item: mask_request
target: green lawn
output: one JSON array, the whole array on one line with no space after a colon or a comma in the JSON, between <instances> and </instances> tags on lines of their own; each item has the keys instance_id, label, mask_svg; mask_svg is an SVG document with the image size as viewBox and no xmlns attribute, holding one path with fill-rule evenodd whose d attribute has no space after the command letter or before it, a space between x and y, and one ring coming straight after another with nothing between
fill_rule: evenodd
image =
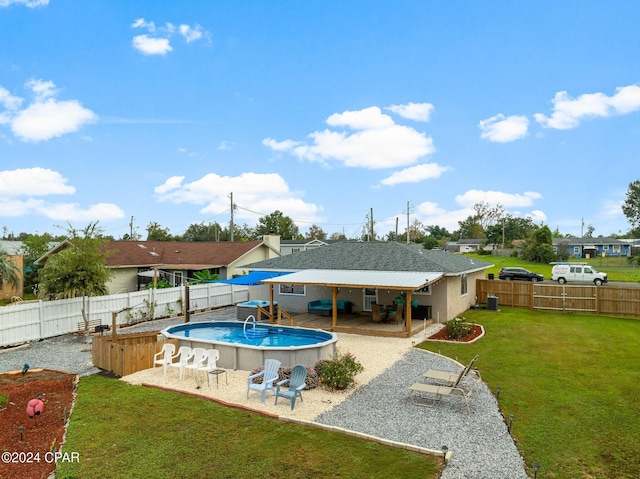
<instances>
[{"instance_id":1,"label":"green lawn","mask_svg":"<svg viewBox=\"0 0 640 479\"><path fill-rule=\"evenodd\" d=\"M266 477L319 478L397 478L400 470L403 478L436 479L440 475L441 461L432 456L414 453L318 428L283 422L246 411L220 405L214 402L178 393L130 385L121 381L96 375L81 378L76 401L63 451L79 453L80 462L59 464L56 473L56 479L165 478L255 478Z\"/></svg>"},{"instance_id":2,"label":"green lawn","mask_svg":"<svg viewBox=\"0 0 640 479\"><path fill-rule=\"evenodd\" d=\"M576 259L570 261L583 262L588 263L597 270L608 274L609 281L624 282L640 282L640 265L630 265L626 257L608 257L600 258L582 259ZM483 260L494 264L494 267L490 268L485 272L488 274L492 272L497 279L500 268L505 267L523 267L533 271L544 275L545 279L550 279L552 266L551 264L534 263L517 258L488 255L482 255L467 253L466 256Z\"/></svg>"},{"instance_id":3,"label":"green lawn","mask_svg":"<svg viewBox=\"0 0 640 479\"><path fill-rule=\"evenodd\" d=\"M477 343L466 345L426 342L419 347L457 358L462 363L468 362L476 353L480 355L477 364L484 380L495 394L500 386L499 404L504 416L514 415L512 433L528 466L537 461L541 466L537 478L582 478L625 479L637 478L640 470L640 320L561 313L550 313L503 307L500 312L481 310L466 311L465 318L485 326L486 336Z\"/></svg>"}]
</instances>

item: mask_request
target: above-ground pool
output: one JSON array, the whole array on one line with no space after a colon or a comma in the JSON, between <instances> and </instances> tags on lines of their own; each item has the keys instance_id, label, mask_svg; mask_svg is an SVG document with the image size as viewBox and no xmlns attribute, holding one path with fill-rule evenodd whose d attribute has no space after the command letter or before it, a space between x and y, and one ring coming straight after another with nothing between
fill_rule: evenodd
<instances>
[{"instance_id":1,"label":"above-ground pool","mask_svg":"<svg viewBox=\"0 0 640 479\"><path fill-rule=\"evenodd\" d=\"M190 323L169 327L161 332L165 337L178 340L180 346L200 347L219 350L220 358L217 364L221 368L246 370L250 371L265 364L265 359L278 359L284 367L299 364L312 366L318 359L330 359L335 351L335 345L338 339L336 334L322 330L256 323L249 321L213 321L209 322Z\"/></svg>"}]
</instances>

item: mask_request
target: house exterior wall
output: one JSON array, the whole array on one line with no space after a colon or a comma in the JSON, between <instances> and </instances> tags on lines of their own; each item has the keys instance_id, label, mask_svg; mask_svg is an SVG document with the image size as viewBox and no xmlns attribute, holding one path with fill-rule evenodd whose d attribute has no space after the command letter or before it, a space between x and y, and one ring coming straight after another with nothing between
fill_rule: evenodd
<instances>
[{"instance_id":1,"label":"house exterior wall","mask_svg":"<svg viewBox=\"0 0 640 479\"><path fill-rule=\"evenodd\" d=\"M107 283L108 294L116 294L126 292L133 292L137 291L137 283L138 279L137 275L138 271L137 267L133 268L115 268L111 269L112 277Z\"/></svg>"}]
</instances>

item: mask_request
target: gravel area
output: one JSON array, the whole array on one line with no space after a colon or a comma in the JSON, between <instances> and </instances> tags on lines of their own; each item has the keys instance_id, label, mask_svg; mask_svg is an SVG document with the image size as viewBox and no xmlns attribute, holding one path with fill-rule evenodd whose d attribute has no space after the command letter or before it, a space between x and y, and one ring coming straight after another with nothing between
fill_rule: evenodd
<instances>
[{"instance_id":1,"label":"gravel area","mask_svg":"<svg viewBox=\"0 0 640 479\"><path fill-rule=\"evenodd\" d=\"M257 392L246 398L248 371L229 371L219 377L220 384L207 385L206 379L198 381L192 376L180 382L176 369L165 378L160 368L141 371L122 379L133 384L150 384L209 397L239 406L297 420L310 421L351 430L389 440L437 450L446 445L452 454L452 460L443 471L442 479L527 479L522 459L514 444L494 397L483 382L475 389L470 414L460 398L444 398L434 407L419 407L410 402L407 387L422 380L422 373L429 368L457 372L461 365L447 358L412 348L412 342L422 340L425 333L410 339L381 338L344 334L339 334L338 349L342 352L352 352L365 367L365 371L357 376L355 389L338 393L325 391L319 388L303 392L303 402L297 401L295 410L291 412L289 402L281 399L276 406L270 394L263 405ZM0 351L0 371L20 370L26 362L33 368L49 368L85 375L99 372L91 363L90 336L71 334ZM235 307L190 316L192 322L235 319ZM157 320L127 328L126 332L161 330L170 325L183 323L183 317L170 320ZM482 357L477 364L482 372ZM432 329L425 332L432 335Z\"/></svg>"}]
</instances>

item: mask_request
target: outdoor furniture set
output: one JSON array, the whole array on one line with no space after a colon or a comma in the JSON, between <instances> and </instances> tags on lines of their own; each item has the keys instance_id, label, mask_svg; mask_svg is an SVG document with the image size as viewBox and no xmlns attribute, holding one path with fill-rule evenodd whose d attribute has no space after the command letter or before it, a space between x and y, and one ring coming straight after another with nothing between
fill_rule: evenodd
<instances>
[{"instance_id":1,"label":"outdoor furniture set","mask_svg":"<svg viewBox=\"0 0 640 479\"><path fill-rule=\"evenodd\" d=\"M190 371L195 371L196 379L199 387L199 372L202 371L206 374L209 387L211 386L211 375L216 375L216 383L218 386L219 375L224 373L226 378L226 370L217 367L217 362L219 359L219 351L216 349L194 348L187 346L181 346L176 354L174 343L164 343L162 350L154 355L154 366L162 366L165 378L167 376L168 368L171 367L178 369L180 381L184 379L185 372Z\"/></svg>"},{"instance_id":2,"label":"outdoor furniture set","mask_svg":"<svg viewBox=\"0 0 640 479\"><path fill-rule=\"evenodd\" d=\"M333 308L333 304L332 300L328 299L323 299L319 300L315 300L308 303L308 313L313 314L325 316L330 316L332 312ZM337 312L340 314L351 314L352 310L353 302L346 300L337 300Z\"/></svg>"},{"instance_id":3,"label":"outdoor furniture set","mask_svg":"<svg viewBox=\"0 0 640 479\"><path fill-rule=\"evenodd\" d=\"M473 376L468 376L472 371L473 366L478 358L477 354L464 369L457 374L444 371L434 370L429 370L423 374L423 383L413 383L409 388L409 398L416 405L421 406L432 407L443 397L463 398L468 412L470 412L469 402L473 391L481 380L480 374L477 368L473 369ZM468 380L463 385L463 380Z\"/></svg>"},{"instance_id":4,"label":"outdoor furniture set","mask_svg":"<svg viewBox=\"0 0 640 479\"><path fill-rule=\"evenodd\" d=\"M302 391L306 385L307 369L302 365L297 365L292 368L290 378L277 382L274 389L274 383L279 377L278 372L281 364L280 361L273 359L266 359L264 369L258 373L249 376L248 380L247 399L251 391L258 391L261 395L261 402L265 404L266 394L268 390L274 393L276 406L279 396L289 400L291 404L291 410L294 410L296 398L299 398L302 402ZM254 380L262 378L260 383L255 383Z\"/></svg>"}]
</instances>

